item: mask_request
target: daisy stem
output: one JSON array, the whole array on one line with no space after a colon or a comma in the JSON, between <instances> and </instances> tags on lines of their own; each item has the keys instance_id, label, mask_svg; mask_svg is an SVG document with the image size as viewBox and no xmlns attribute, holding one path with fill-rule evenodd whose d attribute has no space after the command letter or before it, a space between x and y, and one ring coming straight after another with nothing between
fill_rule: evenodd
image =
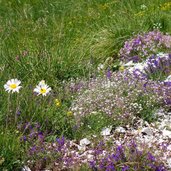
<instances>
[{"instance_id":1,"label":"daisy stem","mask_svg":"<svg viewBox=\"0 0 171 171\"><path fill-rule=\"evenodd\" d=\"M6 122L6 130L8 127L8 123L10 112L10 94L9 92L8 97L7 102L8 100L7 105L8 103L7 107L7 111Z\"/></svg>"},{"instance_id":2,"label":"daisy stem","mask_svg":"<svg viewBox=\"0 0 171 171\"><path fill-rule=\"evenodd\" d=\"M15 119L15 125L17 122L17 114L19 107L18 108L19 104L19 99L18 101L19 97L18 96L20 95L17 95L16 100L16 106Z\"/></svg>"}]
</instances>

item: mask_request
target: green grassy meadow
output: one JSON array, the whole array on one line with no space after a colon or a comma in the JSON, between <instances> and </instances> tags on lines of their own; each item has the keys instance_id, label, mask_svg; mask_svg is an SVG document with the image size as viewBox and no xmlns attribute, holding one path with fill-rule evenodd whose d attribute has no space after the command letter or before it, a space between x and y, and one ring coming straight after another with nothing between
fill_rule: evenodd
<instances>
[{"instance_id":1,"label":"green grassy meadow","mask_svg":"<svg viewBox=\"0 0 171 171\"><path fill-rule=\"evenodd\" d=\"M20 143L20 139L24 135L25 131L18 131L17 124L27 122L33 123L37 122L41 123L41 130L46 130L48 135L47 141L53 140L57 137L64 136L70 139L74 139L78 140L86 135L98 133L104 126L109 124L111 120L102 115L98 116L101 122L94 124L97 118L97 116L91 117L90 126L92 123L92 129L83 127L75 133L71 129L75 122L74 117L67 115L71 104L75 96L64 89L66 83L72 79L87 79L91 77L92 73L96 73L97 67L100 63L104 63L109 56L113 59L112 65L118 64L118 53L120 48L123 47L125 41L134 35L144 32L153 30L160 24L159 30L165 33L171 33L171 6L164 5L170 0L0 0L0 170L6 171L7 170L11 171L19 169L27 159L25 153L29 145ZM34 97L33 89L41 80L45 80L48 85L52 88L53 92L51 96L43 97ZM16 94L10 94L5 91L3 85L12 78L18 78L22 83L22 87L20 93ZM61 103L60 107L57 107L54 102L55 99L59 99ZM144 4L146 8L141 7Z\"/></svg>"}]
</instances>

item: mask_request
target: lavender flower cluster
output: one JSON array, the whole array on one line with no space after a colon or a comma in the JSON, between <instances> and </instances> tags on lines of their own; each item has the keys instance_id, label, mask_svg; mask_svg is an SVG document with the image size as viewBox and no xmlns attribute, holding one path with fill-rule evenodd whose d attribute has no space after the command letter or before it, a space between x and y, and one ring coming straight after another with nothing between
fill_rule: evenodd
<instances>
[{"instance_id":1,"label":"lavender flower cluster","mask_svg":"<svg viewBox=\"0 0 171 171\"><path fill-rule=\"evenodd\" d=\"M151 56L147 61L147 67L145 69L146 74L149 79L154 79L158 80L158 88L157 92L163 99L164 103L168 106L170 106L171 104L171 75L170 77L171 71L171 54L165 54L162 56Z\"/></svg>"},{"instance_id":2,"label":"lavender flower cluster","mask_svg":"<svg viewBox=\"0 0 171 171\"><path fill-rule=\"evenodd\" d=\"M36 122L35 123L27 122L25 123L18 123L17 128L20 133L22 133L22 137L21 135L20 140L23 143L27 143L33 146L32 150L30 150L30 154L34 153L36 150L35 144L38 142L41 143L39 144L43 143L45 138L47 134L47 132L43 131L42 133L41 128L41 127L40 123ZM40 149L40 146L39 147Z\"/></svg>"},{"instance_id":3,"label":"lavender flower cluster","mask_svg":"<svg viewBox=\"0 0 171 171\"><path fill-rule=\"evenodd\" d=\"M122 61L127 62L131 61L132 60L135 62L142 61L147 57L148 57L151 55L156 54L159 52L170 52L171 44L171 36L167 34L163 34L162 32L155 30L157 31L152 31L147 33L139 34L129 40L126 41L123 48L120 50L119 55Z\"/></svg>"},{"instance_id":4,"label":"lavender flower cluster","mask_svg":"<svg viewBox=\"0 0 171 171\"><path fill-rule=\"evenodd\" d=\"M140 150L137 145L134 141L131 142L124 145L119 145L114 148L112 148L112 152L106 152L105 156L102 155L104 151L103 152L102 147L105 148L104 149L106 148L104 144L102 143L99 144L96 149L95 152L94 160L90 161L90 167L94 170L99 170L114 171L121 170L123 171L132 170L136 171L141 170L149 170L154 171L152 170L159 171L166 171L166 170L165 166L161 163L159 162L158 164L157 160L153 154L144 150Z\"/></svg>"},{"instance_id":5,"label":"lavender flower cluster","mask_svg":"<svg viewBox=\"0 0 171 171\"><path fill-rule=\"evenodd\" d=\"M152 79L155 83L155 85L152 90L153 92L157 93L159 98L164 102L166 106L170 106L171 104L171 75L170 77L171 71L171 54L164 54L159 53L161 54L153 55L147 59L143 62L139 63L135 63L129 62L125 65L132 64L133 66L129 68L128 69L129 72L137 75L137 76L142 78L147 81L148 84Z\"/></svg>"},{"instance_id":6,"label":"lavender flower cluster","mask_svg":"<svg viewBox=\"0 0 171 171\"><path fill-rule=\"evenodd\" d=\"M35 170L51 169L66 170L76 169L77 170L81 170L81 168L85 166L89 170L100 170L115 171L120 170L124 171L129 170L140 170L163 171L167 171L162 161L158 157L153 155L150 151L142 148L137 144L133 141L129 141L120 145L113 143L109 145L108 141L100 141L100 143L95 142L87 145L83 151L80 151L79 146L76 142L67 140L63 137L55 139L57 140L53 142L48 142L40 144L31 148L32 152L31 154L29 153L30 158L27 162L29 167Z\"/></svg>"},{"instance_id":7,"label":"lavender flower cluster","mask_svg":"<svg viewBox=\"0 0 171 171\"><path fill-rule=\"evenodd\" d=\"M166 77L170 75L171 71L171 54L164 54L160 55L160 54L158 55L153 55L147 59L146 64L147 64L145 70L148 76L152 75L153 74L159 75L160 77L160 78L157 79L161 81L163 81L161 80L165 78L161 78L161 76L162 76Z\"/></svg>"}]
</instances>

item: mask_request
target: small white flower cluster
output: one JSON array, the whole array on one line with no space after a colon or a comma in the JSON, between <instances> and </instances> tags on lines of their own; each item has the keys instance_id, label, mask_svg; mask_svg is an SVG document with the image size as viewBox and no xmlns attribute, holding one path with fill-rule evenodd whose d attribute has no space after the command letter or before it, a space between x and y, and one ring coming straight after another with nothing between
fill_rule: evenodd
<instances>
[{"instance_id":1,"label":"small white flower cluster","mask_svg":"<svg viewBox=\"0 0 171 171\"><path fill-rule=\"evenodd\" d=\"M99 64L97 68L98 71L102 71L104 68L104 64Z\"/></svg>"},{"instance_id":2,"label":"small white flower cluster","mask_svg":"<svg viewBox=\"0 0 171 171\"><path fill-rule=\"evenodd\" d=\"M161 30L160 29L162 28L162 24L158 22L153 24L153 29Z\"/></svg>"},{"instance_id":3,"label":"small white flower cluster","mask_svg":"<svg viewBox=\"0 0 171 171\"><path fill-rule=\"evenodd\" d=\"M143 109L142 105L138 103L131 103L129 107L130 110L134 110L139 114Z\"/></svg>"},{"instance_id":4,"label":"small white flower cluster","mask_svg":"<svg viewBox=\"0 0 171 171\"><path fill-rule=\"evenodd\" d=\"M140 5L140 9L143 10L147 9L147 6L145 4L141 4L143 5Z\"/></svg>"},{"instance_id":5,"label":"small white flower cluster","mask_svg":"<svg viewBox=\"0 0 171 171\"><path fill-rule=\"evenodd\" d=\"M132 116L134 116L144 110L144 106L136 100L138 99L136 98L143 96L147 96L147 98L143 99L146 101L142 103L148 106L152 105L157 102L157 94L150 91L151 93L145 91L143 85L146 84L147 80L141 80L133 78L132 74L128 73L129 74L119 72L117 73L112 73L111 79L109 80L104 79L106 78L98 78L92 82L89 83L89 87L83 92L83 91L79 93L78 97L74 100L71 106L71 110L74 114L74 115L77 119L78 123L80 120L80 118L86 116L95 112L99 113L104 113L110 116L115 120L119 120L118 117L124 121L124 118L131 119ZM153 85L152 84L149 80L147 86L149 90L153 89Z\"/></svg>"},{"instance_id":6,"label":"small white flower cluster","mask_svg":"<svg viewBox=\"0 0 171 171\"><path fill-rule=\"evenodd\" d=\"M10 79L12 80L8 80L6 84L4 85L5 91L9 92L8 93L12 92L12 93L16 92L19 93L19 91L22 87L21 85L20 87L21 81L17 79ZM44 80L40 81L39 83L33 91L39 95L46 96L51 90L51 88L46 84Z\"/></svg>"}]
</instances>

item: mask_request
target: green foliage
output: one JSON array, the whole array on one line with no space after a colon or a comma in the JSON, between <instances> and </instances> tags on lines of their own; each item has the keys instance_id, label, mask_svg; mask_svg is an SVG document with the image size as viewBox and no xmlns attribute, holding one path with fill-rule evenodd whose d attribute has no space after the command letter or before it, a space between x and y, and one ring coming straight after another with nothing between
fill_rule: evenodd
<instances>
[{"instance_id":1,"label":"green foliage","mask_svg":"<svg viewBox=\"0 0 171 171\"><path fill-rule=\"evenodd\" d=\"M117 54L124 41L136 33L145 31L152 30L155 23L161 23L161 31L167 32L171 33L171 23L170 18L171 12L168 10L160 10L165 1L161 0L151 0L147 1L143 0L89 0L85 2L84 0L48 0L44 1L36 0L0 0L0 88L0 124L2 128L0 135L0 170L3 169L13 170L22 164L18 161L22 160L23 150L20 145L19 136L15 134L13 130L16 129L17 123L21 121L30 122L40 122L43 129L47 129L56 131L54 136L50 137L52 140L56 136L63 135L70 138L74 137L73 133L74 121L73 116L67 116L68 109L72 99L69 94L65 94L64 90L61 86L61 82L70 78L85 77L89 76L90 71L96 71L97 65L104 62L109 56L115 59L119 58ZM111 122L109 118L100 113L85 119L77 134L77 137L83 137L88 134L97 134L104 126L108 126ZM53 88L53 96L43 98L37 97L33 94L33 89L39 81L44 79ZM11 96L3 90L3 86L10 78L17 78L21 80L23 88L21 89L20 94L12 94ZM63 104L60 108L54 105L54 98L60 98ZM147 7L144 11L139 7L144 3ZM16 117L17 111L21 111L20 117Z\"/></svg>"},{"instance_id":2,"label":"green foliage","mask_svg":"<svg viewBox=\"0 0 171 171\"><path fill-rule=\"evenodd\" d=\"M105 59L110 56L117 58L117 54L123 43L126 39L132 36L132 34L153 29L153 24L157 23L161 23L161 31L167 32L171 32L170 28L170 19L169 21L170 12L161 10L160 7L163 3L163 1L157 1L153 0L144 2L131 0L121 2L117 0L113 1L110 0L106 1L90 1L86 3L83 1L54 1L17 1L9 0L9 1L0 1L1 15L1 59L1 65L5 67L4 79L14 76L30 81L28 75L31 73L35 79L41 78L58 79L62 80L71 77L75 77L87 75L89 69L87 66L90 60L90 56L94 57L95 67L98 62L104 62ZM141 9L142 4L146 5L146 9ZM24 51L28 51L27 56L23 55ZM19 62L15 59L19 54Z\"/></svg>"},{"instance_id":3,"label":"green foliage","mask_svg":"<svg viewBox=\"0 0 171 171\"><path fill-rule=\"evenodd\" d=\"M114 122L111 118L112 117L110 117L105 114L98 112L94 113L93 113L90 115L83 117L81 120L80 126L76 128L75 133L76 138L80 138L79 139L83 138L87 136L95 135L99 135L103 128L105 127L109 127L110 125L114 126L114 127L119 125L119 123L118 121Z\"/></svg>"},{"instance_id":4,"label":"green foliage","mask_svg":"<svg viewBox=\"0 0 171 171\"><path fill-rule=\"evenodd\" d=\"M1 129L0 138L0 171L2 169L13 170L18 170L16 169L20 167L18 166L21 166L21 161L23 158L23 150L20 143L20 139L17 133L14 130L13 132L5 129Z\"/></svg>"},{"instance_id":5,"label":"green foliage","mask_svg":"<svg viewBox=\"0 0 171 171\"><path fill-rule=\"evenodd\" d=\"M148 95L144 95L138 96L136 101L138 105L142 106L143 108L137 115L143 119L149 122L155 121L157 118L157 116L155 116L155 112L159 107L159 105L157 101L153 98L151 98L150 94Z\"/></svg>"}]
</instances>

